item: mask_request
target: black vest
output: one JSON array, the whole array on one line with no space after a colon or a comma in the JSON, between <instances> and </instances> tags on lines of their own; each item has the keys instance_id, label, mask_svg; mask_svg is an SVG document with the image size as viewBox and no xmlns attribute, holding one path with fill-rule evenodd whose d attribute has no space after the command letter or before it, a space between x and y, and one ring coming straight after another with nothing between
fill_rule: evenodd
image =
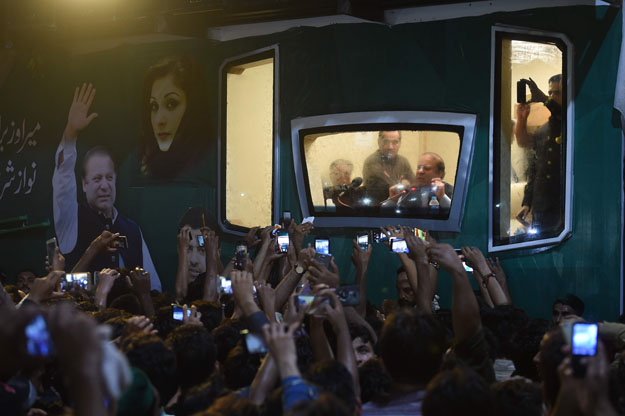
<instances>
[{"instance_id":1,"label":"black vest","mask_svg":"<svg viewBox=\"0 0 625 416\"><path fill-rule=\"evenodd\" d=\"M119 262L118 258L121 254L125 268L143 267L142 250L142 241L140 229L138 225L132 221L118 214L115 223L107 222L104 216L98 214L86 204L79 204L78 209L78 228L76 244L70 253L64 254L66 261L66 270L69 271L74 267L91 243L94 240L105 230L107 230L127 237L128 243L128 249L118 249L117 253L111 255L111 253L104 253L95 258L90 265L88 272L99 271L104 268L112 268L119 267Z\"/></svg>"}]
</instances>

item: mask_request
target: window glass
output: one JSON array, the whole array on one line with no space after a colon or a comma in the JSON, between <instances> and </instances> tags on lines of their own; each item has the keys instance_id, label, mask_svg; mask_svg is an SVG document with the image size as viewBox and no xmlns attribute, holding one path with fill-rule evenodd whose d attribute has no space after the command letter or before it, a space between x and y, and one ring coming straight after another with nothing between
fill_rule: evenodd
<instances>
[{"instance_id":1,"label":"window glass","mask_svg":"<svg viewBox=\"0 0 625 416\"><path fill-rule=\"evenodd\" d=\"M566 146L566 104L566 87L566 67L566 48L561 40L499 32L496 36L497 42L496 59L495 100L493 200L493 246L497 246L558 237L565 228Z\"/></svg>"},{"instance_id":2,"label":"window glass","mask_svg":"<svg viewBox=\"0 0 625 416\"><path fill-rule=\"evenodd\" d=\"M344 131L309 132L303 136L304 155L312 215L319 216L343 215L447 219L449 215L452 200L461 141L462 129L448 126L438 129L433 126L394 126L390 125L381 130L361 130L364 126L346 126Z\"/></svg>"},{"instance_id":3,"label":"window glass","mask_svg":"<svg viewBox=\"0 0 625 416\"><path fill-rule=\"evenodd\" d=\"M228 66L225 70L226 81L225 170L225 213L227 222L235 226L248 228L261 224L270 224L272 220L273 147L274 75L274 57L260 59L249 58L247 62Z\"/></svg>"}]
</instances>

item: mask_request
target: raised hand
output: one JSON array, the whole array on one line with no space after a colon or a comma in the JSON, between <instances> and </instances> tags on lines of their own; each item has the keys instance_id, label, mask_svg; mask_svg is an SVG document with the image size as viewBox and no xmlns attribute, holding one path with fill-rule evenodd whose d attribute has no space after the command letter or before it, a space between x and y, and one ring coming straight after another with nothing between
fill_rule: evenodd
<instances>
[{"instance_id":1,"label":"raised hand","mask_svg":"<svg viewBox=\"0 0 625 416\"><path fill-rule=\"evenodd\" d=\"M490 271L488 264L482 253L478 248L474 247L462 247L461 251L468 265L472 267L476 271L479 276L487 275Z\"/></svg>"},{"instance_id":2,"label":"raised hand","mask_svg":"<svg viewBox=\"0 0 625 416\"><path fill-rule=\"evenodd\" d=\"M92 250L99 254L104 252L115 253L118 249L111 247L111 243L121 234L117 233L111 233L110 231L104 230L97 238L92 241L88 249Z\"/></svg>"},{"instance_id":3,"label":"raised hand","mask_svg":"<svg viewBox=\"0 0 625 416\"><path fill-rule=\"evenodd\" d=\"M427 263L427 256L426 249L427 245L424 241L417 237L406 227L402 227L404 238L409 251L408 255L411 259L417 263L421 262L423 263Z\"/></svg>"},{"instance_id":4,"label":"raised hand","mask_svg":"<svg viewBox=\"0 0 625 416\"><path fill-rule=\"evenodd\" d=\"M507 282L507 277L505 273L498 257L494 258L488 258L487 261L490 271L494 273L497 280L502 286L502 287L506 286Z\"/></svg>"},{"instance_id":5,"label":"raised hand","mask_svg":"<svg viewBox=\"0 0 625 416\"><path fill-rule=\"evenodd\" d=\"M339 270L335 263L332 257L330 264L331 270L329 270L319 262L313 260L311 264L308 268L309 275L309 279L314 285L321 284L325 284L331 287L338 287L340 283Z\"/></svg>"},{"instance_id":6,"label":"raised hand","mask_svg":"<svg viewBox=\"0 0 625 416\"><path fill-rule=\"evenodd\" d=\"M197 311L196 305L192 305L189 309L186 304L182 306L183 314L183 324L194 325L202 326L203 325L200 319L201 317L201 313Z\"/></svg>"},{"instance_id":7,"label":"raised hand","mask_svg":"<svg viewBox=\"0 0 625 416\"><path fill-rule=\"evenodd\" d=\"M98 281L97 286L95 292L95 302L98 307L102 309L107 307L106 303L108 294L110 291L115 281L120 275L117 271L113 269L105 268L98 273Z\"/></svg>"},{"instance_id":8,"label":"raised hand","mask_svg":"<svg viewBox=\"0 0 625 416\"><path fill-rule=\"evenodd\" d=\"M133 289L140 294L149 294L151 289L150 276L148 272L141 268L137 267L130 272L130 277Z\"/></svg>"},{"instance_id":9,"label":"raised hand","mask_svg":"<svg viewBox=\"0 0 625 416\"><path fill-rule=\"evenodd\" d=\"M76 87L73 100L69 110L67 124L65 129L64 136L67 140L75 140L79 132L89 125L98 115L97 113L88 114L96 93L96 89L90 84L83 84L81 88Z\"/></svg>"},{"instance_id":10,"label":"raised hand","mask_svg":"<svg viewBox=\"0 0 625 416\"><path fill-rule=\"evenodd\" d=\"M243 240L249 248L252 248L256 246L261 243L262 240L257 238L256 235L259 230L260 230L260 226L251 227L247 234L243 239Z\"/></svg>"},{"instance_id":11,"label":"raised hand","mask_svg":"<svg viewBox=\"0 0 625 416\"><path fill-rule=\"evenodd\" d=\"M180 230L177 236L178 248L178 252L179 256L186 253L189 247L192 236L191 231L191 227L185 224Z\"/></svg>"},{"instance_id":12,"label":"raised hand","mask_svg":"<svg viewBox=\"0 0 625 416\"><path fill-rule=\"evenodd\" d=\"M35 279L26 298L30 300L38 303L44 300L55 296L55 292L54 292L57 287L60 280L65 274L63 271L51 271L46 277L40 278Z\"/></svg>"},{"instance_id":13,"label":"raised hand","mask_svg":"<svg viewBox=\"0 0 625 416\"><path fill-rule=\"evenodd\" d=\"M121 338L125 338L130 335L137 332L142 332L154 334L157 334L158 332L154 327L150 320L144 316L132 316L126 323L122 332Z\"/></svg>"},{"instance_id":14,"label":"raised hand","mask_svg":"<svg viewBox=\"0 0 625 416\"><path fill-rule=\"evenodd\" d=\"M530 90L531 94L531 102L536 102L543 103L547 101L549 97L540 90L535 81L530 78L528 79L530 80L525 80Z\"/></svg>"},{"instance_id":15,"label":"raised hand","mask_svg":"<svg viewBox=\"0 0 625 416\"><path fill-rule=\"evenodd\" d=\"M464 268L460 259L453 248L447 244L430 244L427 249L427 251L430 261L434 262L448 272L456 272L465 273Z\"/></svg>"},{"instance_id":16,"label":"raised hand","mask_svg":"<svg viewBox=\"0 0 625 416\"><path fill-rule=\"evenodd\" d=\"M258 309L253 297L253 281L252 274L246 271L233 270L230 275L233 295L236 303L247 316L257 311Z\"/></svg>"},{"instance_id":17,"label":"raised hand","mask_svg":"<svg viewBox=\"0 0 625 416\"><path fill-rule=\"evenodd\" d=\"M313 225L310 223L296 224L294 220L289 224L288 231L291 245L295 247L296 253L299 253L302 247L303 242L305 235L309 235L313 228Z\"/></svg>"},{"instance_id":18,"label":"raised hand","mask_svg":"<svg viewBox=\"0 0 625 416\"><path fill-rule=\"evenodd\" d=\"M356 240L353 240L353 247L351 259L353 263L357 269L367 269L369 261L372 251L372 245L370 244L368 245L367 250L363 250L358 244Z\"/></svg>"},{"instance_id":19,"label":"raised hand","mask_svg":"<svg viewBox=\"0 0 625 416\"><path fill-rule=\"evenodd\" d=\"M267 317L270 321L275 321L275 313L276 309L275 304L275 298L276 300L275 292L270 283L262 283L256 282L254 285L260 300L261 306Z\"/></svg>"}]
</instances>

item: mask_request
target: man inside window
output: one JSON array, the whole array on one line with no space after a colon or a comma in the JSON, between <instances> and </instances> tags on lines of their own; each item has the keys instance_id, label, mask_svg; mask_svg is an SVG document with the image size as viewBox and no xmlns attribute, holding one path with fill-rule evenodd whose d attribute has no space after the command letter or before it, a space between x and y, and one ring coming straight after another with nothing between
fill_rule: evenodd
<instances>
[{"instance_id":1,"label":"man inside window","mask_svg":"<svg viewBox=\"0 0 625 416\"><path fill-rule=\"evenodd\" d=\"M398 154L401 144L401 131L380 131L378 135L378 149L365 160L363 168L363 172L364 186L367 191L367 196L372 200L370 204L377 204L389 198L389 188L395 185L403 182L407 185L414 182L415 177L409 161L404 157Z\"/></svg>"},{"instance_id":2,"label":"man inside window","mask_svg":"<svg viewBox=\"0 0 625 416\"><path fill-rule=\"evenodd\" d=\"M96 92L90 83L87 87L84 83L81 89L76 88L63 137L56 153L55 166L53 177L53 211L55 228L60 250L64 254L66 262L66 270L71 270L87 250L93 251L93 258L89 263L89 271L98 271L104 268L124 267L129 268L142 267L150 276L152 290L161 290L161 283L138 225L131 220L120 215L114 205L116 197L116 175L114 162L109 152L103 147L92 148L84 155L82 167L82 188L86 198L86 203L78 204L76 178L74 173L77 157L76 142L78 134L97 117L97 113L88 114ZM112 235L126 236L127 248L115 248L108 243L103 250L99 243L97 250L92 243L106 231Z\"/></svg>"},{"instance_id":3,"label":"man inside window","mask_svg":"<svg viewBox=\"0 0 625 416\"><path fill-rule=\"evenodd\" d=\"M559 230L563 224L563 216L561 210L562 184L561 165L563 140L562 135L562 74L556 74L549 79L549 96L545 95L538 87L533 80L522 80L529 86L531 93L530 103L519 103L516 108L516 115L517 119L514 131L519 147L533 149L534 153L529 162L526 185L521 209L517 215L517 219L522 223L526 223L526 216L532 211L532 228L538 232L551 232ZM539 127L533 135L528 131L527 122L530 112L530 106L532 102L542 102L549 111L550 115L548 122Z\"/></svg>"}]
</instances>

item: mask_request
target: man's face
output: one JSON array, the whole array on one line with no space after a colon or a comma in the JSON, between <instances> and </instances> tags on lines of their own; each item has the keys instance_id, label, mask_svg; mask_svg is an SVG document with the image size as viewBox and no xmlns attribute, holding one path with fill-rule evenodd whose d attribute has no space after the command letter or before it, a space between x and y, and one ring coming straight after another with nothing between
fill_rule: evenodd
<instances>
[{"instance_id":1,"label":"man's face","mask_svg":"<svg viewBox=\"0 0 625 416\"><path fill-rule=\"evenodd\" d=\"M560 81L556 82L550 82L549 85L549 95L553 100L554 101L561 105L562 105L562 83L563 82Z\"/></svg>"},{"instance_id":2,"label":"man's face","mask_svg":"<svg viewBox=\"0 0 625 416\"><path fill-rule=\"evenodd\" d=\"M83 190L86 196L87 202L91 208L104 213L109 216L112 216L112 210L116 196L116 188L115 184L116 178L113 161L106 155L96 154L89 159L85 167L85 176L82 182Z\"/></svg>"},{"instance_id":3,"label":"man's face","mask_svg":"<svg viewBox=\"0 0 625 416\"><path fill-rule=\"evenodd\" d=\"M188 248L188 265L187 263L190 278L193 280L206 271L205 247L200 247L198 241L198 237L201 233L200 229L191 229L191 234L192 238L190 242Z\"/></svg>"},{"instance_id":4,"label":"man's face","mask_svg":"<svg viewBox=\"0 0 625 416\"><path fill-rule=\"evenodd\" d=\"M27 271L23 271L25 272L21 272L17 275L16 284L17 289L21 290L26 293L29 293L30 289L36 278L33 272Z\"/></svg>"},{"instance_id":5,"label":"man's face","mask_svg":"<svg viewBox=\"0 0 625 416\"><path fill-rule=\"evenodd\" d=\"M392 159L396 158L399 150L401 146L401 142L400 135L398 131L388 131L382 133L382 137L378 141L380 151L384 156L388 156L390 154Z\"/></svg>"},{"instance_id":6,"label":"man's face","mask_svg":"<svg viewBox=\"0 0 625 416\"><path fill-rule=\"evenodd\" d=\"M409 283L406 272L403 272L397 275L397 282L398 299L410 305L414 304L415 300L414 293Z\"/></svg>"},{"instance_id":7,"label":"man's face","mask_svg":"<svg viewBox=\"0 0 625 416\"><path fill-rule=\"evenodd\" d=\"M574 309L567 305L559 304L561 303L557 303L553 306L552 315L552 323L555 325L561 324L562 320L573 315L576 315Z\"/></svg>"},{"instance_id":8,"label":"man's face","mask_svg":"<svg viewBox=\"0 0 625 416\"><path fill-rule=\"evenodd\" d=\"M348 185L351 183L352 166L348 165L344 163L341 163L334 166L330 174L331 180L333 186Z\"/></svg>"},{"instance_id":9,"label":"man's face","mask_svg":"<svg viewBox=\"0 0 625 416\"><path fill-rule=\"evenodd\" d=\"M417 169L416 174L416 182L418 186L427 186L431 184L433 178L438 178L442 179L443 172L439 171L438 166L438 162L436 158L428 154L426 154L421 156L419 160Z\"/></svg>"},{"instance_id":10,"label":"man's face","mask_svg":"<svg viewBox=\"0 0 625 416\"><path fill-rule=\"evenodd\" d=\"M355 358L358 366L360 366L372 358L375 358L376 356L373 350L373 347L370 342L363 342L362 338L358 337L352 340L352 346L354 350Z\"/></svg>"}]
</instances>

